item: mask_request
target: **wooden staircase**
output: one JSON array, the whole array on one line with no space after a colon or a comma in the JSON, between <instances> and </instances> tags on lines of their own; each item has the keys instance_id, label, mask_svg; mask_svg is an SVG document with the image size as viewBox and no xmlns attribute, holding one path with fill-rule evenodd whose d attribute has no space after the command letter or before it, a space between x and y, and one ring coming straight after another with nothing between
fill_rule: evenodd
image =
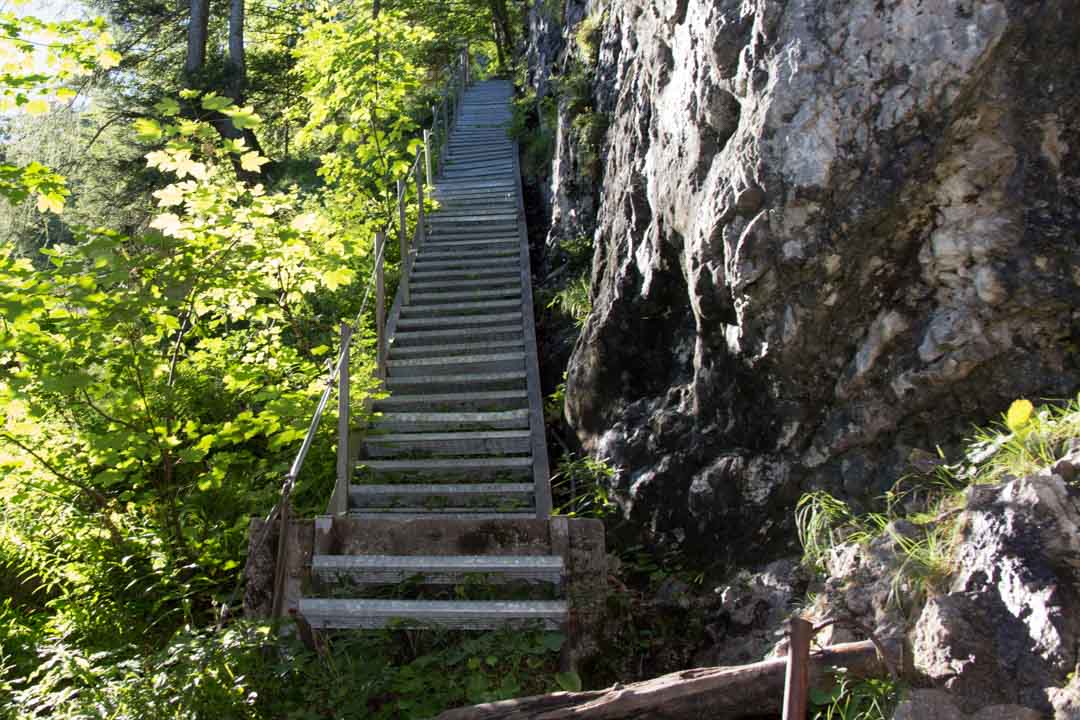
<instances>
[{"instance_id":1,"label":"wooden staircase","mask_svg":"<svg viewBox=\"0 0 1080 720\"><path fill-rule=\"evenodd\" d=\"M387 387L390 397L375 404L376 420L364 439L349 488L346 518L318 518L310 566L311 580L299 600L297 611L315 629L437 626L461 628L487 628L535 623L551 629L562 625L569 615L565 589L566 562L555 541L536 542L538 528L547 528L551 502L532 305L529 259L516 143L507 136L512 90L510 82L495 80L473 85L465 92L432 193L441 208L428 217L388 320ZM365 523L399 539L393 542L351 544L339 527L360 528ZM470 582L483 588L484 599L446 599L446 588ZM421 599L382 596L405 584L420 590ZM473 535L504 540L481 543L483 552L467 554ZM387 544L399 552L377 552ZM427 532L432 542L414 541Z\"/></svg>"}]
</instances>

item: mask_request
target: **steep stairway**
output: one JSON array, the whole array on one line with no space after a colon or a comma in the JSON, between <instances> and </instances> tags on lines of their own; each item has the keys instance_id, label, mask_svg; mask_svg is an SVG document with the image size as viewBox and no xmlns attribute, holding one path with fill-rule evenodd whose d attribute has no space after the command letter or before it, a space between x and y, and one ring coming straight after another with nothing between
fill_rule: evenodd
<instances>
[{"instance_id":1,"label":"steep stairway","mask_svg":"<svg viewBox=\"0 0 1080 720\"><path fill-rule=\"evenodd\" d=\"M516 145L507 135L512 89L509 82L498 80L475 84L465 92L432 193L440 209L426 217L426 231L408 266L408 284L400 291L388 321L387 398L376 403L376 419L366 434L348 495L348 521L414 523L416 533L462 537L470 532L496 536L515 533L515 521L547 520L552 508L532 312L529 260ZM396 543L424 554L376 553L335 541L328 525L317 538L311 563L312 583L299 602L299 612L313 628L365 628L437 625L464 629L535 623L552 629L567 619L564 558L537 544L493 543L488 554L460 554L465 543ZM463 582L484 599L460 599ZM389 531L409 533L410 525L393 525Z\"/></svg>"}]
</instances>

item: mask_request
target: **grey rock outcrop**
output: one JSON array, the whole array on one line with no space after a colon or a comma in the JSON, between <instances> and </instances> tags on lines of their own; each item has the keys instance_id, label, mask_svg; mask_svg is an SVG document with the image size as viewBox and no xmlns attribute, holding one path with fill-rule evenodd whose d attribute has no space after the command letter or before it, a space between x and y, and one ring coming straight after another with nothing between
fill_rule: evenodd
<instances>
[{"instance_id":1,"label":"grey rock outcrop","mask_svg":"<svg viewBox=\"0 0 1080 720\"><path fill-rule=\"evenodd\" d=\"M916 671L963 699L970 708L992 701L1017 703L1049 713L1056 698L1064 697L1061 691L1054 692L1076 668L1080 638L1080 491L1069 487L1061 477L1049 472L1011 481L999 486L971 488L961 521L963 535L953 559L955 569L949 593L930 599L917 622L912 636Z\"/></svg>"},{"instance_id":2,"label":"grey rock outcrop","mask_svg":"<svg viewBox=\"0 0 1080 720\"><path fill-rule=\"evenodd\" d=\"M947 574L918 589L912 580L927 575L908 548L918 546L933 526L917 527L899 520L869 543L836 545L826 563L827 579L806 615L817 624L829 618L849 619L875 632L882 641L905 641L911 649L911 674L915 686L929 685L946 692L957 707L957 717L994 705L1018 705L1032 710L1037 717L1075 718L1080 704L1074 679L1080 643L1080 490L1048 469L1038 474L993 485L979 485L969 488L962 511L939 520L954 538L942 559L949 564ZM850 641L860 636L848 625L830 626L819 639L823 644ZM921 717L916 709L901 717ZM906 549L900 538L912 540Z\"/></svg>"},{"instance_id":3,"label":"grey rock outcrop","mask_svg":"<svg viewBox=\"0 0 1080 720\"><path fill-rule=\"evenodd\" d=\"M620 468L613 485L626 512L661 538L716 552L781 551L790 541L791 508L800 491L819 486L857 500L876 495L904 471L913 450L949 445L1020 397L1064 396L1080 384L1076 345L1080 330L1080 87L1080 13L1074 0L630 0L606 3L570 1L567 27L533 25L533 83L540 87L565 56L574 20L604 11L593 105L612 120L604 142L592 283L593 311L578 341L568 371L567 414L584 446ZM566 172L555 172L558 225L576 214Z\"/></svg>"},{"instance_id":4,"label":"grey rock outcrop","mask_svg":"<svg viewBox=\"0 0 1080 720\"><path fill-rule=\"evenodd\" d=\"M892 720L1039 720L1043 717L1039 712L1016 705L997 705L984 708L972 715L967 715L959 710L948 693L936 690L915 690L901 702L892 716Z\"/></svg>"}]
</instances>

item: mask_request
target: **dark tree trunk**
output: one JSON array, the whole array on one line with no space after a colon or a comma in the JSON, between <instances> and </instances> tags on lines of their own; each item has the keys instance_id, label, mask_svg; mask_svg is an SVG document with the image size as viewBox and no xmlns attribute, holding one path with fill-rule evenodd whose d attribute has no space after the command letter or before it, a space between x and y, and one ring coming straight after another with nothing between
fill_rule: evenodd
<instances>
[{"instance_id":1,"label":"dark tree trunk","mask_svg":"<svg viewBox=\"0 0 1080 720\"><path fill-rule=\"evenodd\" d=\"M205 64L208 33L209 11L210 0L191 0L191 13L188 31L188 42L184 70L185 74L189 79L201 70Z\"/></svg>"},{"instance_id":2,"label":"dark tree trunk","mask_svg":"<svg viewBox=\"0 0 1080 720\"><path fill-rule=\"evenodd\" d=\"M226 94L238 104L242 102L246 88L246 63L244 37L245 7L245 0L231 0L230 6L227 75L228 86Z\"/></svg>"}]
</instances>

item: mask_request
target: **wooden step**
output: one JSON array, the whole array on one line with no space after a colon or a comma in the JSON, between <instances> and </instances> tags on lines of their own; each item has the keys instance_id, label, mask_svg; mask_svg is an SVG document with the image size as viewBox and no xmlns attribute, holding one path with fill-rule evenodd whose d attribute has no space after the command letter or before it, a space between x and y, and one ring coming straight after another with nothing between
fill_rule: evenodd
<instances>
[{"instance_id":1,"label":"wooden step","mask_svg":"<svg viewBox=\"0 0 1080 720\"><path fill-rule=\"evenodd\" d=\"M463 375L471 373L503 373L525 370L525 357L524 352L463 355L444 357L424 357L392 360L388 362L389 378L397 379L418 376L432 376L444 374Z\"/></svg>"},{"instance_id":2,"label":"wooden step","mask_svg":"<svg viewBox=\"0 0 1080 720\"><path fill-rule=\"evenodd\" d=\"M423 292L419 293L414 291L410 294L411 306L417 306L436 304L452 303L474 299L514 299L520 302L522 295L521 287L505 287L488 290L437 292Z\"/></svg>"},{"instance_id":3,"label":"wooden step","mask_svg":"<svg viewBox=\"0 0 1080 720\"><path fill-rule=\"evenodd\" d=\"M527 626L535 623L547 629L558 629L566 620L568 612L566 601L439 601L304 598L299 599L299 614L315 629L379 629L387 626L421 628L429 626L480 630L511 626Z\"/></svg>"},{"instance_id":4,"label":"wooden step","mask_svg":"<svg viewBox=\"0 0 1080 720\"><path fill-rule=\"evenodd\" d=\"M478 267L457 269L415 270L410 274L410 281L421 283L428 281L459 280L476 279L476 280L496 278L501 279L515 279L515 273L520 273L512 264L490 268Z\"/></svg>"},{"instance_id":5,"label":"wooden step","mask_svg":"<svg viewBox=\"0 0 1080 720\"><path fill-rule=\"evenodd\" d=\"M444 240L440 237L431 236L425 244L420 248L419 252L449 252L457 250L464 251L478 251L512 249L519 252L520 241L516 233L488 238L484 235L477 236L467 233L467 239L451 240Z\"/></svg>"},{"instance_id":6,"label":"wooden step","mask_svg":"<svg viewBox=\"0 0 1080 720\"><path fill-rule=\"evenodd\" d=\"M524 372L514 372L447 374L424 376L392 376L387 378L386 385L392 392L404 392L415 394L426 392L443 393L458 391L470 391L474 392L485 391L518 389L526 386L526 376Z\"/></svg>"},{"instance_id":7,"label":"wooden step","mask_svg":"<svg viewBox=\"0 0 1080 720\"><path fill-rule=\"evenodd\" d=\"M512 298L510 299L493 299L479 300L475 302L449 302L434 304L411 304L401 308L401 316L406 317L427 317L439 315L486 313L512 311L521 307L521 301Z\"/></svg>"},{"instance_id":8,"label":"wooden step","mask_svg":"<svg viewBox=\"0 0 1080 720\"><path fill-rule=\"evenodd\" d=\"M436 456L462 456L523 454L531 451L531 433L527 430L494 430L484 431L370 434L365 438L363 443L369 457L380 458L421 454Z\"/></svg>"},{"instance_id":9,"label":"wooden step","mask_svg":"<svg viewBox=\"0 0 1080 720\"><path fill-rule=\"evenodd\" d=\"M522 312L494 312L486 314L466 314L432 317L399 317L397 328L406 331L410 330L441 329L491 326L496 326L508 324L520 324L522 320Z\"/></svg>"},{"instance_id":10,"label":"wooden step","mask_svg":"<svg viewBox=\"0 0 1080 720\"><path fill-rule=\"evenodd\" d=\"M355 509L348 512L350 518L365 520L402 522L433 519L463 521L490 521L529 520L537 518L537 513L531 509L516 511L502 511L495 508L443 508L445 509L419 511L415 510L373 509Z\"/></svg>"},{"instance_id":11,"label":"wooden step","mask_svg":"<svg viewBox=\"0 0 1080 720\"><path fill-rule=\"evenodd\" d=\"M499 429L524 429L529 427L529 409L522 409L476 412L460 411L425 412L384 412L373 420L373 426L379 430L394 432L446 432L460 430Z\"/></svg>"},{"instance_id":12,"label":"wooden step","mask_svg":"<svg viewBox=\"0 0 1080 720\"><path fill-rule=\"evenodd\" d=\"M461 584L471 576L483 575L486 583L499 584L509 581L523 581L556 584L561 583L565 570L562 557L541 555L475 556L451 555L447 556L343 555L315 555L312 559L312 572L325 583L344 580L356 585L379 585L400 583L411 580L430 585L447 584L452 585Z\"/></svg>"},{"instance_id":13,"label":"wooden step","mask_svg":"<svg viewBox=\"0 0 1080 720\"><path fill-rule=\"evenodd\" d=\"M481 345L474 343L458 343L438 345L402 346L394 344L391 348L389 354L389 360L396 360L426 357L448 357L479 354L480 350L487 354L497 354L501 352L523 351L523 340L512 340L510 341L489 341Z\"/></svg>"},{"instance_id":14,"label":"wooden step","mask_svg":"<svg viewBox=\"0 0 1080 720\"><path fill-rule=\"evenodd\" d=\"M403 484L367 484L351 485L349 492L350 507L359 510L394 509L424 511L429 509L425 506L435 500L443 501L443 507L453 505L465 510L473 505L472 501L486 501L488 505L507 503L511 510L525 509L530 503L536 487L533 483L455 483L427 484L407 483Z\"/></svg>"},{"instance_id":15,"label":"wooden step","mask_svg":"<svg viewBox=\"0 0 1080 720\"><path fill-rule=\"evenodd\" d=\"M432 260L437 261L462 259L469 260L484 260L509 257L520 257L520 248L517 243L510 241L505 241L499 245L492 247L479 247L449 243L438 246L427 244L420 249L416 259L420 261Z\"/></svg>"},{"instance_id":16,"label":"wooden step","mask_svg":"<svg viewBox=\"0 0 1080 720\"><path fill-rule=\"evenodd\" d=\"M528 408L528 394L525 389L515 390L480 392L459 392L417 395L397 394L374 402L375 411L384 413L399 412L418 412L485 411L492 412Z\"/></svg>"},{"instance_id":17,"label":"wooden step","mask_svg":"<svg viewBox=\"0 0 1080 720\"><path fill-rule=\"evenodd\" d=\"M511 270L518 268L521 262L520 254L511 254L487 259L474 257L468 257L437 259L431 259L419 257L414 261L412 273L430 273L445 270L465 271L490 270L500 269Z\"/></svg>"},{"instance_id":18,"label":"wooden step","mask_svg":"<svg viewBox=\"0 0 1080 720\"><path fill-rule=\"evenodd\" d=\"M472 342L495 341L500 342L518 340L522 339L523 333L521 324L505 324L500 325L452 329L430 330L423 330L411 332L398 332L393 339L391 347L412 347L424 345L447 344L457 344L465 342Z\"/></svg>"},{"instance_id":19,"label":"wooden step","mask_svg":"<svg viewBox=\"0 0 1080 720\"><path fill-rule=\"evenodd\" d=\"M400 459L386 459L366 458L359 461L356 470L357 475L376 477L384 476L397 477L438 477L451 480L457 478L472 480L496 478L528 478L532 471L532 457L510 456L508 457L491 457Z\"/></svg>"}]
</instances>

